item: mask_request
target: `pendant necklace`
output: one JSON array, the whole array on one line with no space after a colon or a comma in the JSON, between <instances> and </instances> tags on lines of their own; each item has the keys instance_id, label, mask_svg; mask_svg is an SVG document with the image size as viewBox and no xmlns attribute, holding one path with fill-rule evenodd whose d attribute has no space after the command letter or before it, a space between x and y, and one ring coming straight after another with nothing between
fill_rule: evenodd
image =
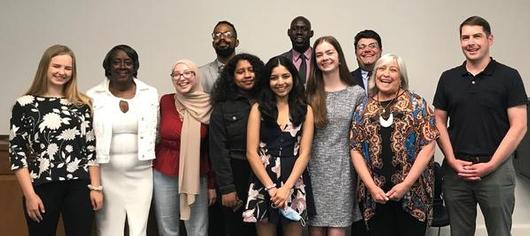
<instances>
[{"instance_id":1,"label":"pendant necklace","mask_svg":"<svg viewBox=\"0 0 530 236\"><path fill-rule=\"evenodd\" d=\"M377 98L379 106L383 107L383 109L379 116L379 122L382 127L390 127L393 123L393 114L391 110L390 109L389 116L387 119L383 118L383 114L387 113L386 112L386 109L399 97L399 93L400 89L398 89L398 90L395 97L384 107L381 105L381 101L379 99L379 93L377 93Z\"/></svg>"}]
</instances>

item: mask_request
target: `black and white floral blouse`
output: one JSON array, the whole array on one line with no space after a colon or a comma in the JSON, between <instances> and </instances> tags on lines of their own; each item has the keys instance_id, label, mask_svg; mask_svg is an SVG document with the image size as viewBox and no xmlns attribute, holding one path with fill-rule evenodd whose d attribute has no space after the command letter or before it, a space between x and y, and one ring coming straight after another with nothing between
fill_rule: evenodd
<instances>
[{"instance_id":1,"label":"black and white floral blouse","mask_svg":"<svg viewBox=\"0 0 530 236\"><path fill-rule=\"evenodd\" d=\"M12 112L9 142L9 153L12 171L27 166L34 185L55 181L63 181L75 179L89 179L88 165L96 165L95 158L95 138L92 126L92 118L91 111L88 105L75 105L62 98L26 95L19 98L13 108Z\"/></svg>"}]
</instances>

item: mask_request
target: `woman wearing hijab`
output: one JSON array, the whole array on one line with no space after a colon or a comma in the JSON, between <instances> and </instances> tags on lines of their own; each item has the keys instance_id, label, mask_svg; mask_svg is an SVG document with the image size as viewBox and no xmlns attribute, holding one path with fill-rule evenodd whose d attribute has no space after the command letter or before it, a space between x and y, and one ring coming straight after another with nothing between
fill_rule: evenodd
<instances>
[{"instance_id":1,"label":"woman wearing hijab","mask_svg":"<svg viewBox=\"0 0 530 236\"><path fill-rule=\"evenodd\" d=\"M171 80L176 92L162 96L160 103L160 111L159 142L156 147L156 158L154 162L154 200L159 234L163 236L179 235L179 218L185 221L187 235L207 236L208 231L208 206L215 202L216 196L213 176L208 159L208 125L211 111L210 96L204 92L200 82L201 77L196 65L188 60L178 60L172 68Z\"/></svg>"}]
</instances>

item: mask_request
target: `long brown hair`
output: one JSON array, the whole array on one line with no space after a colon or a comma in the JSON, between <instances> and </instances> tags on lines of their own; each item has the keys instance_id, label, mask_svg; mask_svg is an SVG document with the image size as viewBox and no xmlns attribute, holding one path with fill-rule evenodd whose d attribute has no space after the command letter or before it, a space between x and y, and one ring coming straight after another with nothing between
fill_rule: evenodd
<instances>
[{"instance_id":1,"label":"long brown hair","mask_svg":"<svg viewBox=\"0 0 530 236\"><path fill-rule=\"evenodd\" d=\"M63 87L63 93L66 99L71 102L77 105L85 104L90 105L90 98L79 91L77 86L77 82L76 61L75 56L72 50L66 46L62 45L54 45L46 49L42 56L40 61L35 75L31 86L25 94L28 95L34 95L38 96L43 95L48 91L48 80L47 75L50 62L53 57L61 55L69 55L72 59L72 74L71 78Z\"/></svg>"},{"instance_id":2,"label":"long brown hair","mask_svg":"<svg viewBox=\"0 0 530 236\"><path fill-rule=\"evenodd\" d=\"M316 61L316 47L325 42L329 43L334 47L338 54L339 64L339 74L340 80L349 86L354 86L356 83L349 72L343 51L338 41L332 36L324 36L317 39L314 44L311 60L311 71L309 79L307 83L307 91L308 101L312 108L314 113L314 122L316 127L321 128L327 125L326 93L324 89L325 86L322 71L318 67Z\"/></svg>"}]
</instances>

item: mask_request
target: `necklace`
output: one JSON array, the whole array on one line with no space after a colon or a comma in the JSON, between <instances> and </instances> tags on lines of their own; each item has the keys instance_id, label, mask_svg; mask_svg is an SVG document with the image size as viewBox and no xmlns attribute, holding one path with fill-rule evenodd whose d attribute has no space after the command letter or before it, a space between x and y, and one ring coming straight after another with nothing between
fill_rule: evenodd
<instances>
[{"instance_id":1,"label":"necklace","mask_svg":"<svg viewBox=\"0 0 530 236\"><path fill-rule=\"evenodd\" d=\"M377 93L377 98L379 106L383 107L384 108L383 109L379 116L379 123L380 123L382 127L390 127L393 123L393 114L391 110L389 111L389 115L387 119L383 118L383 114L387 113L386 112L386 110L399 96L400 89L398 89L398 90L395 97L385 106L384 107L381 104L381 102L379 98L379 93Z\"/></svg>"}]
</instances>

